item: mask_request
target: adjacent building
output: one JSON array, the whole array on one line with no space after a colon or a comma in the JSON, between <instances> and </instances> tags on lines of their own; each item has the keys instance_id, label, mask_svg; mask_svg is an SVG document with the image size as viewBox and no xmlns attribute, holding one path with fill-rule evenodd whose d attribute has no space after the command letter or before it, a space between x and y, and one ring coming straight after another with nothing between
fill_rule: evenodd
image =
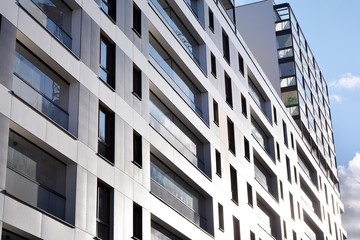
<instances>
[{"instance_id":1,"label":"adjacent building","mask_svg":"<svg viewBox=\"0 0 360 240\"><path fill-rule=\"evenodd\" d=\"M339 191L329 103L326 83L312 55L289 5L285 4L275 5L269 0L236 8L232 0L12 0L2 2L0 9L0 239L104 239L210 239L317 239L346 239L346 232L341 223L342 204ZM247 19L256 16L257 22Z\"/></svg>"}]
</instances>

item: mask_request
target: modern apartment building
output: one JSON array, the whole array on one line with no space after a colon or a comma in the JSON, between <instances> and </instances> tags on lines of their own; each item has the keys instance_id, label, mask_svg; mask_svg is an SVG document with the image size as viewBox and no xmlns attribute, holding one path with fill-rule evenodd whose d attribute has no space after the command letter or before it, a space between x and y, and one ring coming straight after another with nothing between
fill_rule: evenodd
<instances>
[{"instance_id":1,"label":"modern apartment building","mask_svg":"<svg viewBox=\"0 0 360 240\"><path fill-rule=\"evenodd\" d=\"M322 105L328 102L325 81L314 78L318 98L324 96L321 104L315 99L310 78L302 74L309 83L312 101L304 94L305 108L300 103L289 105L289 98L302 90L296 82L300 75L281 75L281 81L274 78L268 67L291 62L289 52L296 49L285 51L280 60L265 61L247 40L238 21L241 17L231 0L7 0L0 4L0 237L5 240L40 239L101 239L105 240L128 239L235 239L317 239L346 239L346 232L341 223L341 214L344 208L340 198L331 128L330 110ZM265 1L271 8L269 15L279 12L279 22L271 21L273 36L287 34L285 26L293 24L292 13L288 5L273 6L272 1ZM328 130L328 135L322 135L333 154L324 154L317 140L317 125L310 126L308 113L311 106L316 123ZM315 101L324 116L314 115ZM282 8L287 8L290 19L285 19ZM316 73L316 67L310 66L310 60L303 61ZM280 53L283 48L279 46L279 50L267 50Z\"/></svg>"}]
</instances>

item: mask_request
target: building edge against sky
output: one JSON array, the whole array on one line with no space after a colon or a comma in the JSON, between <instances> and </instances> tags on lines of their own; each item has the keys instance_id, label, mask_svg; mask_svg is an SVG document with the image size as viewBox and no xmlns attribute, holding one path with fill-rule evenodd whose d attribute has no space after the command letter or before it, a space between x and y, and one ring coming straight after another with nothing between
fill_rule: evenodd
<instances>
[{"instance_id":1,"label":"building edge against sky","mask_svg":"<svg viewBox=\"0 0 360 240\"><path fill-rule=\"evenodd\" d=\"M17 0L4 2L0 7L0 60L0 85L0 230L1 239L240 239L346 239L346 232L341 223L341 214L344 208L340 196L332 134L327 88L305 41L296 50L294 26L300 29L287 5L277 5L275 12L272 0L236 8L232 0L150 1L129 0L107 1L54 0L48 1ZM255 6L264 14L242 14L238 12ZM255 42L256 33L270 34ZM273 19L261 27L262 21L273 15ZM254 22L240 19L257 15ZM282 18L286 8L291 19ZM255 28L243 23L260 24ZM304 107L301 103L299 96L304 96ZM313 112L313 126L309 124Z\"/></svg>"}]
</instances>

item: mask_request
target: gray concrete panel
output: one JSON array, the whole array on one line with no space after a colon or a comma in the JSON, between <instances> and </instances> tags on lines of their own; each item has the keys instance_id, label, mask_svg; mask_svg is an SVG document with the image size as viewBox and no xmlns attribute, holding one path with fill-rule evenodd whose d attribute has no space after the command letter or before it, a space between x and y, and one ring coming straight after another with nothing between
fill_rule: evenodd
<instances>
[{"instance_id":1,"label":"gray concrete panel","mask_svg":"<svg viewBox=\"0 0 360 240\"><path fill-rule=\"evenodd\" d=\"M0 189L5 189L6 170L7 164L7 159L9 132L10 121L7 117L0 113L0 162Z\"/></svg>"},{"instance_id":2,"label":"gray concrete panel","mask_svg":"<svg viewBox=\"0 0 360 240\"><path fill-rule=\"evenodd\" d=\"M16 35L16 27L5 18L6 17L1 16L0 40L0 57L1 61L0 62L0 83L6 87L10 89L12 88L13 68L15 55Z\"/></svg>"}]
</instances>

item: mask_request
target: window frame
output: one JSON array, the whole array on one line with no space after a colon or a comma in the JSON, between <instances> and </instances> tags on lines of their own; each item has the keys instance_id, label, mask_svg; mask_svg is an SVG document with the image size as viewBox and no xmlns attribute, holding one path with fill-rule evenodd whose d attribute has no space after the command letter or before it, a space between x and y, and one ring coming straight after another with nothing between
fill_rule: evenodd
<instances>
[{"instance_id":1,"label":"window frame","mask_svg":"<svg viewBox=\"0 0 360 240\"><path fill-rule=\"evenodd\" d=\"M232 81L229 75L225 72L224 73L225 90L225 96L226 102L232 109L233 107L233 98L232 94L233 96L232 89Z\"/></svg>"},{"instance_id":2,"label":"window frame","mask_svg":"<svg viewBox=\"0 0 360 240\"><path fill-rule=\"evenodd\" d=\"M142 12L140 8L133 2L133 26L132 28L135 33L140 37L141 37L142 33Z\"/></svg>"},{"instance_id":3,"label":"window frame","mask_svg":"<svg viewBox=\"0 0 360 240\"><path fill-rule=\"evenodd\" d=\"M110 162L112 164L114 164L114 159L115 133L114 135L115 129L115 113L110 110L103 104L100 101L99 105L98 114L98 155ZM105 125L104 134L108 136L103 137L106 139L101 139L101 128L101 121L101 113L103 113L105 117ZM99 150L100 143L104 148L105 146L105 150ZM109 152L103 152L101 151L111 151Z\"/></svg>"},{"instance_id":4,"label":"window frame","mask_svg":"<svg viewBox=\"0 0 360 240\"><path fill-rule=\"evenodd\" d=\"M112 204L112 196L113 198L112 188L105 183L101 181L98 178L97 185L97 192L96 213L96 235L98 239L104 239L99 236L99 224L108 228L108 239L112 239L112 223L113 225L112 212L113 208ZM100 206L100 205L102 201L100 201L100 193L99 189L102 189L107 194L108 200L107 202L108 206L104 208L107 213L108 217L107 222L103 221L106 219L100 219L100 212L104 212L103 206Z\"/></svg>"},{"instance_id":5,"label":"window frame","mask_svg":"<svg viewBox=\"0 0 360 240\"><path fill-rule=\"evenodd\" d=\"M237 172L235 168L230 164L230 183L232 196L231 200L237 205L238 205L238 191L237 176Z\"/></svg>"},{"instance_id":6,"label":"window frame","mask_svg":"<svg viewBox=\"0 0 360 240\"><path fill-rule=\"evenodd\" d=\"M138 204L134 202L133 203L133 234L132 238L138 240L142 240L143 236L142 223L143 220L142 207Z\"/></svg>"},{"instance_id":7,"label":"window frame","mask_svg":"<svg viewBox=\"0 0 360 240\"><path fill-rule=\"evenodd\" d=\"M210 61L211 59L210 64L211 62L211 73L216 79L217 77L217 72L216 59L215 55L211 52L210 59L211 57Z\"/></svg>"},{"instance_id":8,"label":"window frame","mask_svg":"<svg viewBox=\"0 0 360 240\"><path fill-rule=\"evenodd\" d=\"M116 22L116 0L101 0L100 5L100 7L101 11L105 13L109 18L115 22ZM104 9L103 5L105 5L108 9L109 10Z\"/></svg>"},{"instance_id":9,"label":"window frame","mask_svg":"<svg viewBox=\"0 0 360 240\"><path fill-rule=\"evenodd\" d=\"M132 93L140 100L142 100L142 72L133 62L133 91Z\"/></svg>"},{"instance_id":10,"label":"window frame","mask_svg":"<svg viewBox=\"0 0 360 240\"><path fill-rule=\"evenodd\" d=\"M143 154L142 147L142 137L137 131L133 130L133 163L140 168L142 168L142 158Z\"/></svg>"},{"instance_id":11,"label":"window frame","mask_svg":"<svg viewBox=\"0 0 360 240\"><path fill-rule=\"evenodd\" d=\"M211 9L209 7L208 10L209 24L209 28L214 34L214 15Z\"/></svg>"},{"instance_id":12,"label":"window frame","mask_svg":"<svg viewBox=\"0 0 360 240\"><path fill-rule=\"evenodd\" d=\"M228 148L231 153L233 153L233 155L236 155L236 149L235 132L234 123L231 121L229 117L227 119L227 124L228 142Z\"/></svg>"},{"instance_id":13,"label":"window frame","mask_svg":"<svg viewBox=\"0 0 360 240\"><path fill-rule=\"evenodd\" d=\"M219 126L219 117L218 104L215 100L214 98L213 100L213 120L214 118L213 122L218 126Z\"/></svg>"},{"instance_id":14,"label":"window frame","mask_svg":"<svg viewBox=\"0 0 360 240\"><path fill-rule=\"evenodd\" d=\"M100 40L99 61L99 79L112 89L115 89L115 44L107 37L103 34L101 34L100 36ZM106 61L102 57L103 50L103 46L106 46L106 51L105 56L106 54ZM105 79L100 75L105 74L107 79ZM108 66L104 66L103 60L104 61L105 61L105 65L109 65Z\"/></svg>"}]
</instances>

